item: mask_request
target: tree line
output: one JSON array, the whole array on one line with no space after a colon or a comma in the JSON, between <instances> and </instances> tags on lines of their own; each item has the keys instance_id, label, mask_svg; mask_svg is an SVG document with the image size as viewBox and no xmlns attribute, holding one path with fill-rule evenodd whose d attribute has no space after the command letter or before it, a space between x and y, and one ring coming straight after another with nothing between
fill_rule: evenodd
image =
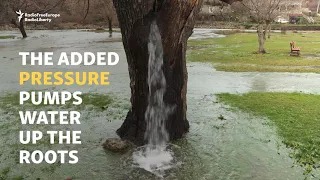
<instances>
[{"instance_id":1,"label":"tree line","mask_svg":"<svg viewBox=\"0 0 320 180\"><path fill-rule=\"evenodd\" d=\"M22 34L23 38L27 37L27 33L25 31L25 27L26 23L23 18L19 22L17 12L20 11L23 13L38 13L42 14L47 13L57 13L61 15L60 17L53 20L53 22L48 23L44 24L51 27L55 25L58 26L63 23L86 24L95 24L108 25L111 31L113 25L117 24L117 20L115 11L112 0L0 0L0 25L6 25L11 24L11 26L18 28ZM34 23L28 22L28 26L36 26L42 23L40 22L36 22Z\"/></svg>"}]
</instances>

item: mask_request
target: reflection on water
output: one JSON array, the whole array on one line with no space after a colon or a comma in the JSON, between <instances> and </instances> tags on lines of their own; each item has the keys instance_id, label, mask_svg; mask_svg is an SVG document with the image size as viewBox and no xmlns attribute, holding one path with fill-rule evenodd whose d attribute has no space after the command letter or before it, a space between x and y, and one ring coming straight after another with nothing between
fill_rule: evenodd
<instances>
[{"instance_id":1,"label":"reflection on water","mask_svg":"<svg viewBox=\"0 0 320 180\"><path fill-rule=\"evenodd\" d=\"M263 76L257 75L255 75L252 80L252 91L260 91L264 92L267 91L267 78L266 80Z\"/></svg>"}]
</instances>

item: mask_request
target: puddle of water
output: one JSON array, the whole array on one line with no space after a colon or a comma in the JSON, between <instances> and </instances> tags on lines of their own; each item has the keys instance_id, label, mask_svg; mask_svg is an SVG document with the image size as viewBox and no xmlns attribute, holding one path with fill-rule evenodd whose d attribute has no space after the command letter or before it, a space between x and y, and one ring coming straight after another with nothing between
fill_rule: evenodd
<instances>
[{"instance_id":1,"label":"puddle of water","mask_svg":"<svg viewBox=\"0 0 320 180\"><path fill-rule=\"evenodd\" d=\"M320 90L320 74L310 73L279 73L257 72L247 72L239 73L227 72L215 71L211 64L193 63L189 63L188 66L189 80L188 84L189 84L188 88L189 92L196 92L200 94L214 94L226 92L231 93L244 93L252 91L273 92L302 92L306 93L319 94Z\"/></svg>"},{"instance_id":2,"label":"puddle of water","mask_svg":"<svg viewBox=\"0 0 320 180\"><path fill-rule=\"evenodd\" d=\"M213 38L219 38L226 37L225 35L215 34L216 30L214 29L195 29L192 35L189 39L190 40L200 39Z\"/></svg>"},{"instance_id":3,"label":"puddle of water","mask_svg":"<svg viewBox=\"0 0 320 180\"><path fill-rule=\"evenodd\" d=\"M229 107L217 103L214 94L223 92L236 93L243 93L251 91L277 91L286 92L301 91L307 93L320 93L320 75L304 73L232 73L215 71L209 64L192 63L188 65L189 78L188 85L188 110L187 114L190 125L190 131L186 138L174 142L170 148L174 154L174 161L179 166L166 171L165 179L221 179L239 180L254 179L258 180L273 179L303 179L303 167L292 166L294 160L289 158L289 150L283 146L274 129L267 126L268 120L250 116L244 113L229 111ZM44 37L40 38L16 39L8 41L0 41L1 52L0 83L0 92L2 96L7 92L15 92L23 90L48 89L76 91L96 93L105 93L117 97L117 104L129 104L130 93L128 71L123 48L121 42L112 42L100 43L101 40L108 39L108 34L100 33L71 31L36 31L29 33L30 37ZM58 149L78 149L80 162L75 165L62 164L50 165L23 165L17 164L17 150L23 148L18 145L18 132L21 128L26 129L38 128L45 129L49 127L21 127L19 120L14 112L0 111L0 136L0 143L4 145L0 150L0 170L9 167L8 178L21 175L26 179L63 179L70 177L77 179L114 179L118 180L135 179L158 179L155 175L143 169L135 167L133 163L132 151L122 155L107 152L102 149L101 144L107 138L117 137L115 131L121 124L127 112L121 105L117 108L113 107L108 111L83 110L82 115L82 124L78 126L50 126L50 129L57 129L62 130L73 129L82 130L82 145L59 146L49 147L44 144L38 147L43 151L47 148ZM18 51L35 51L41 48L54 51L58 54L62 51L70 52L99 51L114 51L120 54L120 63L114 67L89 66L69 67L52 66L48 67L22 66ZM21 71L110 71L110 86L82 86L40 87L28 85L22 87L18 85L18 74ZM114 38L121 38L120 34L114 33ZM315 171L315 179L319 177L319 171ZM226 120L218 120L220 115L224 116ZM200 34L205 31L199 30L194 30ZM142 159L142 163L151 163ZM15 59L9 61L10 57ZM163 156L168 158L168 154Z\"/></svg>"}]
</instances>

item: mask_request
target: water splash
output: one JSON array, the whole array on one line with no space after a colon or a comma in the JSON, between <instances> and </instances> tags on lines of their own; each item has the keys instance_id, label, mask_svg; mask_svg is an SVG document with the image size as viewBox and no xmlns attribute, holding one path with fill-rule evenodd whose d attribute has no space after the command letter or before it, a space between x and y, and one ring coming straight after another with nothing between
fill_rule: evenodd
<instances>
[{"instance_id":1,"label":"water splash","mask_svg":"<svg viewBox=\"0 0 320 180\"><path fill-rule=\"evenodd\" d=\"M145 114L146 123L147 125L145 134L145 138L149 144L138 149L133 154L133 160L135 165L148 171L153 173L158 176L162 177L165 170L172 168L174 159L173 153L167 145L169 139L169 135L167 131L165 126L165 122L169 115L173 109L164 103L163 98L166 91L166 80L162 69L163 65L163 49L161 37L159 29L156 22L154 20L151 24L150 31L148 47L149 54L148 69L148 82L149 88L148 105Z\"/></svg>"},{"instance_id":2,"label":"water splash","mask_svg":"<svg viewBox=\"0 0 320 180\"><path fill-rule=\"evenodd\" d=\"M140 147L133 153L133 162L135 167L141 168L147 171L152 173L157 176L162 178L165 174L165 171L177 166L181 165L178 163L174 157L173 151L169 149L169 146L160 146L156 148L153 147L149 145L144 146Z\"/></svg>"}]
</instances>

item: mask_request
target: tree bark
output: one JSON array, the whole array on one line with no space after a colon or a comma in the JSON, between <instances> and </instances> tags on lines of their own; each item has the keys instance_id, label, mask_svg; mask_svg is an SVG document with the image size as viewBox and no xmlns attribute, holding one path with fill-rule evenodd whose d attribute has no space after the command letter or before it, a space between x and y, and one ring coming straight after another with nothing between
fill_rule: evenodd
<instances>
[{"instance_id":1,"label":"tree bark","mask_svg":"<svg viewBox=\"0 0 320 180\"><path fill-rule=\"evenodd\" d=\"M113 28L112 23L112 17L109 16L107 17L108 21L109 35L109 37L112 37Z\"/></svg>"},{"instance_id":2,"label":"tree bark","mask_svg":"<svg viewBox=\"0 0 320 180\"><path fill-rule=\"evenodd\" d=\"M195 21L195 17L199 12L203 0L147 0L143 1L133 0L113 0L116 10L121 30L123 43L126 54L128 65L130 79L131 97L131 110L129 111L125 120L121 127L117 130L117 134L122 138L140 145L147 143L144 137L146 129L145 111L148 105L148 61L149 57L148 48L150 26L155 20L160 32L163 49L163 65L162 69L165 77L167 85L163 100L169 107L175 107L173 112L167 118L165 126L169 135L169 139L172 140L183 137L189 130L189 124L186 117L187 103L186 105L187 82L188 77L186 65L186 57L187 41L192 32ZM223 0L225 1L232 2L232 0Z\"/></svg>"},{"instance_id":3,"label":"tree bark","mask_svg":"<svg viewBox=\"0 0 320 180\"><path fill-rule=\"evenodd\" d=\"M266 25L263 31L263 39L266 40L267 32L267 25Z\"/></svg>"},{"instance_id":4,"label":"tree bark","mask_svg":"<svg viewBox=\"0 0 320 180\"><path fill-rule=\"evenodd\" d=\"M23 24L24 18L22 18L19 24L20 24L19 27L19 29L24 39L25 37L26 39L27 35L24 27L24 22Z\"/></svg>"},{"instance_id":5,"label":"tree bark","mask_svg":"<svg viewBox=\"0 0 320 180\"><path fill-rule=\"evenodd\" d=\"M264 34L265 36L263 24L258 24L257 31L258 36L259 48L258 53L262 53L262 54L266 53L265 49L264 48L265 37Z\"/></svg>"},{"instance_id":6,"label":"tree bark","mask_svg":"<svg viewBox=\"0 0 320 180\"><path fill-rule=\"evenodd\" d=\"M132 107L127 116L122 126L117 130L117 134L123 139L126 139L140 145L146 143L144 136L146 128L145 113L148 102L148 84L147 80L148 74L148 58L149 60L148 48L150 25L155 20L159 28L162 37L163 53L163 70L167 83L167 89L163 101L169 106L175 107L175 111L169 115L166 121L166 128L169 134L170 140L181 138L189 129L189 124L186 118L186 103L187 81L186 56L185 58L188 37L192 34L192 30L194 26L194 17L198 12L200 8L200 4L199 0L179 1L151 0L140 2L132 0L124 0L122 1L114 0L114 2L120 24L129 70L131 93L131 103Z\"/></svg>"},{"instance_id":7,"label":"tree bark","mask_svg":"<svg viewBox=\"0 0 320 180\"><path fill-rule=\"evenodd\" d=\"M271 37L271 24L269 24L268 27L268 39L272 38Z\"/></svg>"},{"instance_id":8,"label":"tree bark","mask_svg":"<svg viewBox=\"0 0 320 180\"><path fill-rule=\"evenodd\" d=\"M267 36L269 40L271 37L271 23L268 21L267 20L264 32L264 40L268 39L267 38Z\"/></svg>"}]
</instances>

